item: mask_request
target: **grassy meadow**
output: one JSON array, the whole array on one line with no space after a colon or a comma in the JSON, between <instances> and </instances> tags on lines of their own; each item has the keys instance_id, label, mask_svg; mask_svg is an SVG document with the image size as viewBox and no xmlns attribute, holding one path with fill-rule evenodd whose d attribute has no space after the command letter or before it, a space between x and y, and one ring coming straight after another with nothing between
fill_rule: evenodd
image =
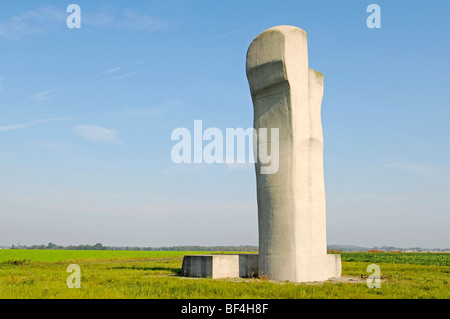
<instances>
[{"instance_id":1,"label":"grassy meadow","mask_svg":"<svg viewBox=\"0 0 450 319\"><path fill-rule=\"evenodd\" d=\"M274 282L264 279L227 279L213 280L209 278L185 278L180 276L183 254L206 254L212 252L148 251L79 251L49 250L0 250L0 299L35 298L162 298L170 299L179 298L262 298L266 299L279 298L399 298L403 299L428 298L450 299L450 254L428 253L341 253L343 264L343 277L365 278L371 274L366 272L368 265L375 263L380 266L382 279L381 288L368 289L365 280L358 282L334 282L297 284L285 282ZM66 272L68 264L78 264L81 269L81 289L69 289L65 283L70 273Z\"/></svg>"}]
</instances>

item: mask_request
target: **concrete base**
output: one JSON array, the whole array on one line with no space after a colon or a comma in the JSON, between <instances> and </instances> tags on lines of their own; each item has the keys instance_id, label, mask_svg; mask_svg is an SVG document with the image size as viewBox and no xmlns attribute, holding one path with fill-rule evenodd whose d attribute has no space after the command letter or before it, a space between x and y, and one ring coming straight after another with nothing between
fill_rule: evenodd
<instances>
[{"instance_id":1,"label":"concrete base","mask_svg":"<svg viewBox=\"0 0 450 319\"><path fill-rule=\"evenodd\" d=\"M242 278L251 278L258 275L258 271L259 271L258 265L259 255L257 254L240 254L238 255L239 259L239 276Z\"/></svg>"},{"instance_id":2,"label":"concrete base","mask_svg":"<svg viewBox=\"0 0 450 319\"><path fill-rule=\"evenodd\" d=\"M337 278L341 277L342 270L341 255L339 254L329 254L327 255L328 269L328 278Z\"/></svg>"},{"instance_id":3,"label":"concrete base","mask_svg":"<svg viewBox=\"0 0 450 319\"><path fill-rule=\"evenodd\" d=\"M235 278L239 277L239 259L238 255L188 255L183 257L182 275L188 277L212 277L213 279L226 278Z\"/></svg>"},{"instance_id":4,"label":"concrete base","mask_svg":"<svg viewBox=\"0 0 450 319\"><path fill-rule=\"evenodd\" d=\"M258 263L259 254L238 254L234 255L230 254L225 254L223 255L187 255L183 257L182 275L186 277L210 277L214 279L225 278L249 278L259 274ZM336 278L341 277L342 266L341 261L341 256L338 254L328 254L327 256L328 278Z\"/></svg>"}]
</instances>

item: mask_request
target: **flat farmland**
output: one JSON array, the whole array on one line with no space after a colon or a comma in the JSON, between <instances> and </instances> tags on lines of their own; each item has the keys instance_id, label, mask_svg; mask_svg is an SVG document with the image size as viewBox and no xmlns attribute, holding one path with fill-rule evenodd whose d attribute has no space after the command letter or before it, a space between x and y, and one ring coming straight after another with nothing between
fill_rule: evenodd
<instances>
[{"instance_id":1,"label":"flat farmland","mask_svg":"<svg viewBox=\"0 0 450 319\"><path fill-rule=\"evenodd\" d=\"M187 254L204 254L220 252L140 251L15 250L0 250L0 298L5 299L33 298L38 299L109 299L113 298L140 299L151 298L178 299L229 298L233 299L250 298L279 299L330 298L356 298L361 299L384 298L413 299L450 299L450 254L440 253L342 253L343 267L343 277L355 279L347 282L302 283L274 282L264 278L238 279L185 278L180 275L183 256ZM66 272L70 263L79 265L81 272L81 288L68 289L66 282L71 273ZM381 287L369 289L366 284L366 278L372 274L365 271L370 264L377 264L381 270Z\"/></svg>"}]
</instances>

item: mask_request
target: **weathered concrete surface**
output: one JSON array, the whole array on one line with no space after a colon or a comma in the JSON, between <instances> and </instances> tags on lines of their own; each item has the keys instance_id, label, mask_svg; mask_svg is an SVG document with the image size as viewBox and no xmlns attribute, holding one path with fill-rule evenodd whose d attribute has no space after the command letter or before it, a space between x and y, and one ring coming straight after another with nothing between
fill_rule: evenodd
<instances>
[{"instance_id":1,"label":"weathered concrete surface","mask_svg":"<svg viewBox=\"0 0 450 319\"><path fill-rule=\"evenodd\" d=\"M182 271L182 275L188 277L210 277L214 279L225 278L235 278L239 277L239 259L238 255L188 255L183 257Z\"/></svg>"},{"instance_id":2,"label":"weathered concrete surface","mask_svg":"<svg viewBox=\"0 0 450 319\"><path fill-rule=\"evenodd\" d=\"M212 261L212 279L219 278L234 278L239 277L239 260L238 256L234 255L226 256L228 255L214 255Z\"/></svg>"},{"instance_id":3,"label":"weathered concrete surface","mask_svg":"<svg viewBox=\"0 0 450 319\"><path fill-rule=\"evenodd\" d=\"M182 275L188 277L201 277L224 278L247 278L258 275L258 254L225 254L223 255L188 255L183 257Z\"/></svg>"},{"instance_id":4,"label":"weathered concrete surface","mask_svg":"<svg viewBox=\"0 0 450 319\"><path fill-rule=\"evenodd\" d=\"M308 68L307 38L306 32L298 28L290 26L278 26L267 30L257 36L248 49L246 70L254 106L254 129L267 128L269 133L272 128L279 128L279 171L274 174L261 174L259 157L256 164L258 212L259 226L259 270L273 280L288 280L293 282L322 281L329 279L326 240L326 215L323 167L323 141L321 119L321 104L323 93L323 74ZM272 149L271 144L278 141L267 138L267 149ZM260 143L265 141L258 141L256 154L259 154Z\"/></svg>"},{"instance_id":5,"label":"weathered concrete surface","mask_svg":"<svg viewBox=\"0 0 450 319\"><path fill-rule=\"evenodd\" d=\"M244 278L250 278L258 275L258 269L259 271L258 265L259 255L257 254L240 254L238 255L239 259L239 277Z\"/></svg>"},{"instance_id":6,"label":"weathered concrete surface","mask_svg":"<svg viewBox=\"0 0 450 319\"><path fill-rule=\"evenodd\" d=\"M212 255L188 255L184 256L182 266L182 275L188 277L212 277Z\"/></svg>"},{"instance_id":7,"label":"weathered concrete surface","mask_svg":"<svg viewBox=\"0 0 450 319\"><path fill-rule=\"evenodd\" d=\"M329 254L327 255L328 267L328 278L337 278L341 277L342 268L341 255L339 254Z\"/></svg>"},{"instance_id":8,"label":"weathered concrete surface","mask_svg":"<svg viewBox=\"0 0 450 319\"><path fill-rule=\"evenodd\" d=\"M202 278L209 277L216 279L221 278L252 278L262 274L258 268L259 254L245 254L227 255L190 255L184 256L182 268L182 275L188 277L198 277ZM327 279L336 279L341 277L341 256L338 254L327 254L327 262L328 268Z\"/></svg>"}]
</instances>

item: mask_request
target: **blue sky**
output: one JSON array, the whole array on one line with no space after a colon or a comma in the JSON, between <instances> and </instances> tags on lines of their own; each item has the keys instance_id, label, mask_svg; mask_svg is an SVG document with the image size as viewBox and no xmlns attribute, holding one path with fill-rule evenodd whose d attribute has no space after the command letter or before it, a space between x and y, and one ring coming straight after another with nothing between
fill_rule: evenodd
<instances>
[{"instance_id":1,"label":"blue sky","mask_svg":"<svg viewBox=\"0 0 450 319\"><path fill-rule=\"evenodd\" d=\"M261 32L275 25L293 25L308 31L309 66L325 74L325 89L322 111L325 147L324 165L327 200L327 235L329 244L380 245L434 247L450 247L450 167L450 89L449 1L443 1L162 1L42 1L0 2L0 245L54 243L66 245L87 243L122 246L205 245L258 245L255 171L250 165L203 164L175 165L171 159L171 132L178 127L193 129L194 120L201 119L204 127L231 128L252 126L253 109L245 72L246 51L252 40ZM368 29L366 8L371 2L381 6L381 29ZM73 2L81 7L81 29L68 29L66 7Z\"/></svg>"}]
</instances>

